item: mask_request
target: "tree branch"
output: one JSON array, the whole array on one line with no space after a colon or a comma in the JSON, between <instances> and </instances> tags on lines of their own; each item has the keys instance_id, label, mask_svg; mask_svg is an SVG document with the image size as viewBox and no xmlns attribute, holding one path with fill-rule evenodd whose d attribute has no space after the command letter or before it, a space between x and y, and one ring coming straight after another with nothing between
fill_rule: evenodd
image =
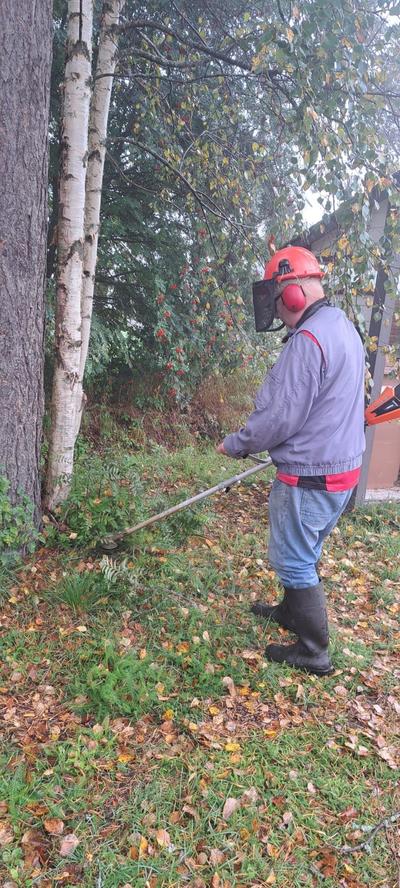
<instances>
[{"instance_id":1,"label":"tree branch","mask_svg":"<svg viewBox=\"0 0 400 888\"><path fill-rule=\"evenodd\" d=\"M400 811L392 815L381 820L378 824L373 827L369 827L365 828L370 832L369 838L355 846L351 846L345 845L340 848L334 846L336 851L339 851L343 854L348 854L363 850L369 846L372 839L379 830L397 821L400 817Z\"/></svg>"}]
</instances>

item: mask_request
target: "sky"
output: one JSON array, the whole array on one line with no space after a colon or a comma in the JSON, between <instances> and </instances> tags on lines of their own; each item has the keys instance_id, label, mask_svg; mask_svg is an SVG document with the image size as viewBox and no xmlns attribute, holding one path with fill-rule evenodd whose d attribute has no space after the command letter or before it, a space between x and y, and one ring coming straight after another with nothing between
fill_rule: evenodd
<instances>
[{"instance_id":1,"label":"sky","mask_svg":"<svg viewBox=\"0 0 400 888\"><path fill-rule=\"evenodd\" d=\"M303 214L306 226L309 227L321 220L324 212L318 201L318 195L309 188L304 195L306 203Z\"/></svg>"}]
</instances>

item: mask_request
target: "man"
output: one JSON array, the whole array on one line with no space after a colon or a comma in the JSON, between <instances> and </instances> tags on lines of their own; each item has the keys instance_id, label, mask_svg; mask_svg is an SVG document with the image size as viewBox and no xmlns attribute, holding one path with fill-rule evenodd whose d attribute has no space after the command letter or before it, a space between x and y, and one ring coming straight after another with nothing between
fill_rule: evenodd
<instances>
[{"instance_id":1,"label":"man","mask_svg":"<svg viewBox=\"0 0 400 888\"><path fill-rule=\"evenodd\" d=\"M278 317L288 329L280 356L257 393L254 411L240 431L228 435L218 447L219 452L235 458L267 450L278 470L269 499L269 559L284 588L284 598L276 607L258 601L251 610L256 614L271 619L298 635L298 642L288 645L269 644L265 651L267 660L291 665L319 675L329 674L333 669L328 650L329 639L324 589L316 569L325 537L332 531L345 507L359 478L364 446L364 353L360 336L343 311L330 305L325 297L321 281L323 274L314 255L301 247L288 247L277 252L267 264L261 288L262 311L271 317L256 329L270 329L273 316ZM254 301L256 310L256 291L254 286Z\"/></svg>"}]
</instances>

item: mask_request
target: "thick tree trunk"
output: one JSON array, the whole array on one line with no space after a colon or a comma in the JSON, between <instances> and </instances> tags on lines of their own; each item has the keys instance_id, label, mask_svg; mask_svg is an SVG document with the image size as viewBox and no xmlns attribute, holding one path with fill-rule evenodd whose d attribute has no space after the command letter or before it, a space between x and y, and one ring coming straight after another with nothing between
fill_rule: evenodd
<instances>
[{"instance_id":1,"label":"thick tree trunk","mask_svg":"<svg viewBox=\"0 0 400 888\"><path fill-rule=\"evenodd\" d=\"M83 387L83 380L88 351L92 313L100 218L101 199L105 156L105 144L113 79L116 63L117 37L109 31L113 26L118 25L120 16L125 0L104 0L103 4L99 45L94 87L90 110L88 163L86 181L84 260L81 297L82 339L80 362L80 408L77 414L76 435L79 431L84 400Z\"/></svg>"},{"instance_id":2,"label":"thick tree trunk","mask_svg":"<svg viewBox=\"0 0 400 888\"><path fill-rule=\"evenodd\" d=\"M93 5L92 0L68 0L68 42L64 85L61 144L61 162L59 200L56 329L56 361L53 384L52 405L52 423L47 482L46 506L51 509L66 497L72 477L77 414L79 408L81 333L81 289L83 261L85 187L88 140L88 127L90 102Z\"/></svg>"},{"instance_id":3,"label":"thick tree trunk","mask_svg":"<svg viewBox=\"0 0 400 888\"><path fill-rule=\"evenodd\" d=\"M48 148L47 144L52 43L52 0L17 0L1 0L0 7L0 472L9 478L11 499L15 504L21 491L33 501L37 523L40 516L40 493L39 466L43 405L43 359L44 291L46 254Z\"/></svg>"}]
</instances>

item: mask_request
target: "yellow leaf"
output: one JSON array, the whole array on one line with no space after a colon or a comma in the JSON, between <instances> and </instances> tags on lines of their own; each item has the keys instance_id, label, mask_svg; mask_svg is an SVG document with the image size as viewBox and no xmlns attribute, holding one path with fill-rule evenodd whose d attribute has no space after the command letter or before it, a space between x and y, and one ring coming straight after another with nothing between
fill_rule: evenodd
<instances>
[{"instance_id":1,"label":"yellow leaf","mask_svg":"<svg viewBox=\"0 0 400 888\"><path fill-rule=\"evenodd\" d=\"M225 745L224 749L228 752L236 752L240 751L241 748L239 743L232 741L228 741Z\"/></svg>"},{"instance_id":2,"label":"yellow leaf","mask_svg":"<svg viewBox=\"0 0 400 888\"><path fill-rule=\"evenodd\" d=\"M176 650L180 653L186 653L189 651L190 647L188 642L181 642L176 646Z\"/></svg>"},{"instance_id":3,"label":"yellow leaf","mask_svg":"<svg viewBox=\"0 0 400 888\"><path fill-rule=\"evenodd\" d=\"M220 713L220 709L216 706L215 705L211 705L210 707L209 705L209 713L213 716L215 716L219 714Z\"/></svg>"},{"instance_id":4,"label":"yellow leaf","mask_svg":"<svg viewBox=\"0 0 400 888\"><path fill-rule=\"evenodd\" d=\"M145 837L141 837L139 845L138 854L139 858L145 856L148 850L148 842L146 838Z\"/></svg>"},{"instance_id":5,"label":"yellow leaf","mask_svg":"<svg viewBox=\"0 0 400 888\"><path fill-rule=\"evenodd\" d=\"M126 763L131 761L135 759L135 755L131 753L125 752L126 753L122 753L118 756L117 761L121 763Z\"/></svg>"}]
</instances>

